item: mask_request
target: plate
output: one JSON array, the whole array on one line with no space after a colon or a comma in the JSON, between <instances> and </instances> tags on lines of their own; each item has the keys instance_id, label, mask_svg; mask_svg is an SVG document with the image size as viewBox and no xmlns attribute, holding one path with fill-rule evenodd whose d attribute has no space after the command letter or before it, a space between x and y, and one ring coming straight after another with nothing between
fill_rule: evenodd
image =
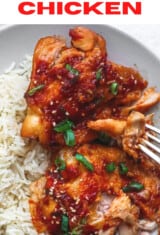
<instances>
[{"instance_id":1,"label":"plate","mask_svg":"<svg viewBox=\"0 0 160 235\"><path fill-rule=\"evenodd\" d=\"M85 25L85 27L88 27L103 35L107 42L108 57L115 62L129 66L133 66L137 68L144 77L149 82L149 86L156 86L160 92L160 83L158 82L158 78L160 75L160 62L158 58L151 52L136 40L116 29L106 25ZM75 25L15 25L11 26L7 26L3 27L0 31L0 41L1 53L0 74L11 65L12 61L18 63L24 59L25 55L29 54L29 55L33 54L33 51L36 43L39 38L49 35L61 35L65 37L69 41L68 32L70 28L75 27ZM156 105L156 109L152 109L155 113L155 124L158 123L159 113ZM159 234L155 232L153 235Z\"/></svg>"}]
</instances>

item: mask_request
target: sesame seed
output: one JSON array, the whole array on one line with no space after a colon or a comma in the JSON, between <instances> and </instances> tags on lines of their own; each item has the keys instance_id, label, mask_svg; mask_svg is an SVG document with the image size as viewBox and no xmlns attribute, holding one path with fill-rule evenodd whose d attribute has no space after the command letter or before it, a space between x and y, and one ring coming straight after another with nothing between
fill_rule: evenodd
<instances>
[{"instance_id":1,"label":"sesame seed","mask_svg":"<svg viewBox=\"0 0 160 235\"><path fill-rule=\"evenodd\" d=\"M71 212L75 213L77 211L75 209L71 207L71 209L70 207Z\"/></svg>"},{"instance_id":2,"label":"sesame seed","mask_svg":"<svg viewBox=\"0 0 160 235\"><path fill-rule=\"evenodd\" d=\"M76 205L80 202L80 198L78 198L75 203Z\"/></svg>"},{"instance_id":3,"label":"sesame seed","mask_svg":"<svg viewBox=\"0 0 160 235\"><path fill-rule=\"evenodd\" d=\"M53 191L49 191L49 195L52 196L53 195Z\"/></svg>"},{"instance_id":4,"label":"sesame seed","mask_svg":"<svg viewBox=\"0 0 160 235\"><path fill-rule=\"evenodd\" d=\"M137 84L137 80L134 80L134 84L136 85Z\"/></svg>"},{"instance_id":5,"label":"sesame seed","mask_svg":"<svg viewBox=\"0 0 160 235\"><path fill-rule=\"evenodd\" d=\"M89 200L88 196L85 196L85 199L88 200Z\"/></svg>"},{"instance_id":6,"label":"sesame seed","mask_svg":"<svg viewBox=\"0 0 160 235\"><path fill-rule=\"evenodd\" d=\"M52 125L55 126L56 126L56 122L53 122Z\"/></svg>"},{"instance_id":7,"label":"sesame seed","mask_svg":"<svg viewBox=\"0 0 160 235\"><path fill-rule=\"evenodd\" d=\"M53 105L55 103L52 101L50 101L50 105Z\"/></svg>"},{"instance_id":8,"label":"sesame seed","mask_svg":"<svg viewBox=\"0 0 160 235\"><path fill-rule=\"evenodd\" d=\"M54 192L54 188L50 188L49 191L49 192L53 193Z\"/></svg>"},{"instance_id":9,"label":"sesame seed","mask_svg":"<svg viewBox=\"0 0 160 235\"><path fill-rule=\"evenodd\" d=\"M32 83L37 84L37 80L33 80L35 81Z\"/></svg>"},{"instance_id":10,"label":"sesame seed","mask_svg":"<svg viewBox=\"0 0 160 235\"><path fill-rule=\"evenodd\" d=\"M55 114L57 111L58 110L52 110L52 114Z\"/></svg>"},{"instance_id":11,"label":"sesame seed","mask_svg":"<svg viewBox=\"0 0 160 235\"><path fill-rule=\"evenodd\" d=\"M61 190L60 193L62 194L66 192Z\"/></svg>"},{"instance_id":12,"label":"sesame seed","mask_svg":"<svg viewBox=\"0 0 160 235\"><path fill-rule=\"evenodd\" d=\"M69 112L66 111L65 114L67 116L69 116Z\"/></svg>"},{"instance_id":13,"label":"sesame seed","mask_svg":"<svg viewBox=\"0 0 160 235\"><path fill-rule=\"evenodd\" d=\"M76 221L76 216L73 216L71 219L72 222Z\"/></svg>"},{"instance_id":14,"label":"sesame seed","mask_svg":"<svg viewBox=\"0 0 160 235\"><path fill-rule=\"evenodd\" d=\"M66 212L65 208L61 207L60 209L64 214Z\"/></svg>"}]
</instances>

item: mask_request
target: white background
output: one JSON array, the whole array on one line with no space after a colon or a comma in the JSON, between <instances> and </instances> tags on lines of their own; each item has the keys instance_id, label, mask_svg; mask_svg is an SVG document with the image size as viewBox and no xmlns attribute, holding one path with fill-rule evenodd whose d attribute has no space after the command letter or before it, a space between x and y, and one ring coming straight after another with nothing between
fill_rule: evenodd
<instances>
[{"instance_id":1,"label":"white background","mask_svg":"<svg viewBox=\"0 0 160 235\"><path fill-rule=\"evenodd\" d=\"M3 24L18 23L22 24L41 23L47 23L54 24L55 22L58 23L62 24L67 23L65 24L70 24L74 22L77 24L83 23L83 24L87 23L88 24L102 24L100 23L113 24L122 23L133 24L137 23L138 24L145 24L154 23L152 24L160 23L160 0L159 0L105 0L101 2L117 1L122 2L124 1L128 1L134 4L137 1L138 3L138 1L142 2L142 15L138 16L133 14L127 15L95 15L93 14L89 16L84 16L83 14L74 16L67 15L65 14L62 16L53 15L49 16L48 14L38 16L37 14L33 15L26 16L22 15L18 12L18 4L26 0L1 0L0 3L0 23ZM27 0L36 3L37 1L41 1L45 2L46 6L49 1L55 1L53 2L61 1L59 0ZM98 2L98 0L86 0L92 3L94 3ZM65 2L74 1L74 0L60 0L63 2ZM75 0L81 2L82 4L85 0Z\"/></svg>"}]
</instances>

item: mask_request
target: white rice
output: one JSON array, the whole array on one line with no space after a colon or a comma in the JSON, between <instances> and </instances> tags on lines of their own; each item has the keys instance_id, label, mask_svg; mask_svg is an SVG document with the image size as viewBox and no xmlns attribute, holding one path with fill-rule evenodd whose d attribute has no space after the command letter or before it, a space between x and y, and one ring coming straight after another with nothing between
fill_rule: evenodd
<instances>
[{"instance_id":1,"label":"white rice","mask_svg":"<svg viewBox=\"0 0 160 235\"><path fill-rule=\"evenodd\" d=\"M31 183L43 175L49 163L49 154L35 141L31 141L24 139L20 136L20 129L25 116L26 108L26 103L24 97L24 93L28 85L31 68L31 58L27 57L16 69L14 62L4 74L0 75L0 235L36 235L37 233L33 227L30 216L29 210L28 199L30 195L29 186Z\"/></svg>"}]
</instances>

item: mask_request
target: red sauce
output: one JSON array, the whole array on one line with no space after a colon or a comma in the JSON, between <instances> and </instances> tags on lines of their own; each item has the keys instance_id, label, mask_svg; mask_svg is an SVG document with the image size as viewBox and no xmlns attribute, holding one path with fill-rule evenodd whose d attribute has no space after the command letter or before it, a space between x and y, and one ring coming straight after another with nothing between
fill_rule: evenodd
<instances>
[{"instance_id":1,"label":"red sauce","mask_svg":"<svg viewBox=\"0 0 160 235\"><path fill-rule=\"evenodd\" d=\"M56 65L50 65L43 61L38 62L35 74L32 74L31 88L39 85L44 84L44 87L36 92L33 96L25 95L29 104L40 108L43 116L43 120L49 123L49 130L46 130L46 135L48 135L49 145L55 145L58 139L55 135L59 135L54 130L55 125L66 119L73 121L76 129L79 123L87 122L87 120L91 120L105 106L110 105L110 100L113 101L123 97L129 92L139 89L142 90L147 84L141 79L139 79L140 75L132 71L132 77L131 72L119 71L109 62L107 64L107 59L105 55L94 58L90 61L86 62L86 58L78 55L76 55L67 57L63 63ZM115 97L110 90L110 85L113 81L118 83L118 93ZM112 115L118 118L119 114L117 107L114 105ZM66 64L68 64L78 72L78 75L66 68ZM97 71L102 71L100 76L97 80ZM125 74L125 79L121 79L123 74ZM63 140L59 142L62 144Z\"/></svg>"},{"instance_id":2,"label":"red sauce","mask_svg":"<svg viewBox=\"0 0 160 235\"><path fill-rule=\"evenodd\" d=\"M115 67L110 63L108 63L107 66L107 81L117 82L119 85L119 91L118 89L119 94L123 94L123 96L129 92L137 89L142 90L146 87L147 83L148 82L144 81L140 74L135 70L120 65L120 69L119 67Z\"/></svg>"}]
</instances>

